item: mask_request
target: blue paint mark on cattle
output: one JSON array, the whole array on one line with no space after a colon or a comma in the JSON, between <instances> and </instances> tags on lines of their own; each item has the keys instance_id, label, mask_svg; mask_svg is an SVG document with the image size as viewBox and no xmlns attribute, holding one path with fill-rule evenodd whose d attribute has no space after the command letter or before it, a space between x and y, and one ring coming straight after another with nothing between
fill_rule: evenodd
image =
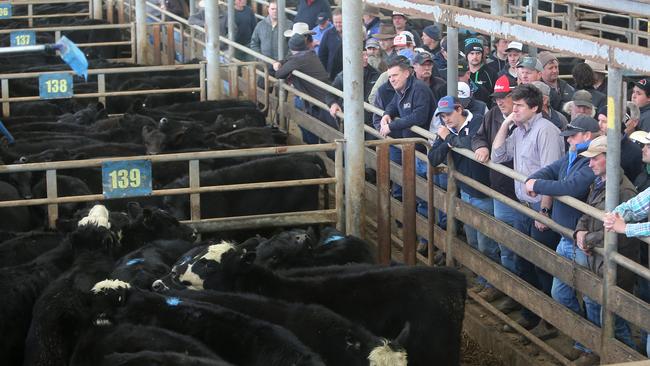
<instances>
[{"instance_id":1,"label":"blue paint mark on cattle","mask_svg":"<svg viewBox=\"0 0 650 366\"><path fill-rule=\"evenodd\" d=\"M143 258L135 258L128 261L127 260L126 266L129 266L140 263L142 263L146 260Z\"/></svg>"},{"instance_id":2,"label":"blue paint mark on cattle","mask_svg":"<svg viewBox=\"0 0 650 366\"><path fill-rule=\"evenodd\" d=\"M335 235L331 236L324 241L323 244L324 245L330 244L332 242L337 241L343 239L344 239L344 237L339 235Z\"/></svg>"},{"instance_id":3,"label":"blue paint mark on cattle","mask_svg":"<svg viewBox=\"0 0 650 366\"><path fill-rule=\"evenodd\" d=\"M178 298L176 297L168 297L170 298L166 298L166 303L170 306L177 306L183 302Z\"/></svg>"}]
</instances>

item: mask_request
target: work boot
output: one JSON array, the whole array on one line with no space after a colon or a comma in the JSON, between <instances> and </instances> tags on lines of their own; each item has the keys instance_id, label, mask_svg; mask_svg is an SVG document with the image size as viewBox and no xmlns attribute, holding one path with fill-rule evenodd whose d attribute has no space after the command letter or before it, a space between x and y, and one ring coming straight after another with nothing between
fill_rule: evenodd
<instances>
[{"instance_id":1,"label":"work boot","mask_svg":"<svg viewBox=\"0 0 650 366\"><path fill-rule=\"evenodd\" d=\"M593 353L589 353L583 352L580 357L573 362L572 365L579 366L591 366L598 365L600 364L600 360L599 356Z\"/></svg>"},{"instance_id":2,"label":"work boot","mask_svg":"<svg viewBox=\"0 0 650 366\"><path fill-rule=\"evenodd\" d=\"M577 360L584 352L582 350L575 348L571 348L571 350L564 356L571 361Z\"/></svg>"},{"instance_id":3,"label":"work boot","mask_svg":"<svg viewBox=\"0 0 650 366\"><path fill-rule=\"evenodd\" d=\"M531 333L541 340L547 340L558 336L558 331L555 327L543 320L541 320L537 326L531 330Z\"/></svg>"},{"instance_id":4,"label":"work boot","mask_svg":"<svg viewBox=\"0 0 650 366\"><path fill-rule=\"evenodd\" d=\"M530 320L525 318L520 318L517 322L520 326L527 330L529 330L535 327L539 322ZM507 324L503 326L503 331L505 332L509 332L511 333L516 331L514 328Z\"/></svg>"},{"instance_id":5,"label":"work boot","mask_svg":"<svg viewBox=\"0 0 650 366\"><path fill-rule=\"evenodd\" d=\"M492 302L503 297L504 293L498 290L497 288L493 287L485 287L482 291L478 293L479 296L488 302Z\"/></svg>"},{"instance_id":6,"label":"work boot","mask_svg":"<svg viewBox=\"0 0 650 366\"><path fill-rule=\"evenodd\" d=\"M514 311L521 309L522 307L520 304L511 298L508 297L506 300L499 304L495 305L496 308L500 311L505 314L508 314Z\"/></svg>"}]
</instances>

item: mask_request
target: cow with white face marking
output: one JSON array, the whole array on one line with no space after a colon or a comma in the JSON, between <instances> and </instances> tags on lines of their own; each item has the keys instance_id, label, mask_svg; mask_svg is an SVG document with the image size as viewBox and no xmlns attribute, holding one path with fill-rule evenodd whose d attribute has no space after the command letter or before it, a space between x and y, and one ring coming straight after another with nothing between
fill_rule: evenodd
<instances>
[{"instance_id":1,"label":"cow with white face marking","mask_svg":"<svg viewBox=\"0 0 650 366\"><path fill-rule=\"evenodd\" d=\"M185 288L210 289L224 291L251 292L292 302L313 303L321 304L351 320L358 322L377 335L392 338L396 337L406 322L411 324L409 340L405 345L410 365L429 365L433 360L440 365L459 365L460 343L466 293L466 280L463 274L452 268L414 267L390 267L359 273L350 273L334 276L291 278L281 276L266 268L254 264L255 253L242 251L232 245L224 244L218 261L210 261L200 256L184 264L184 269L171 276L173 282L182 284Z\"/></svg>"},{"instance_id":2,"label":"cow with white face marking","mask_svg":"<svg viewBox=\"0 0 650 366\"><path fill-rule=\"evenodd\" d=\"M115 324L130 323L157 326L192 337L202 342L227 361L241 366L282 366L286 365L305 366L325 366L319 356L298 340L294 334L279 326L247 316L223 307L167 296L132 288L128 285L120 281L100 283L93 287L94 299L93 304L97 317L93 323L97 326L109 326Z\"/></svg>"}]
</instances>

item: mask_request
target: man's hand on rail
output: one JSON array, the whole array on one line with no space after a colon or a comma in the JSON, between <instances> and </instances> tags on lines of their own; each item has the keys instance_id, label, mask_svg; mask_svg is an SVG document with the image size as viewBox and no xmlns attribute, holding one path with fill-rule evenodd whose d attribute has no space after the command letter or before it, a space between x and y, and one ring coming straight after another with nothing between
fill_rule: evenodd
<instances>
[{"instance_id":1,"label":"man's hand on rail","mask_svg":"<svg viewBox=\"0 0 650 366\"><path fill-rule=\"evenodd\" d=\"M579 231L575 233L576 240L576 244L580 250L582 250L586 255L590 256L592 255L591 250L592 249L585 244L585 239L588 232L586 231Z\"/></svg>"},{"instance_id":2,"label":"man's hand on rail","mask_svg":"<svg viewBox=\"0 0 650 366\"><path fill-rule=\"evenodd\" d=\"M329 111L330 115L334 118L338 117L337 116L336 113L339 112L343 113L341 107L336 103L334 103L330 106Z\"/></svg>"},{"instance_id":3,"label":"man's hand on rail","mask_svg":"<svg viewBox=\"0 0 650 366\"><path fill-rule=\"evenodd\" d=\"M386 137L391 131L388 125L392 122L392 118L388 115L384 115L381 120L380 125L380 130L379 132L382 137Z\"/></svg>"},{"instance_id":4,"label":"man's hand on rail","mask_svg":"<svg viewBox=\"0 0 650 366\"><path fill-rule=\"evenodd\" d=\"M440 138L441 140L442 138L443 142L450 133L449 129L448 128L444 126L440 126L438 129L437 134Z\"/></svg>"},{"instance_id":5,"label":"man's hand on rail","mask_svg":"<svg viewBox=\"0 0 650 366\"><path fill-rule=\"evenodd\" d=\"M536 197L537 195L537 194L534 190L534 184L536 180L534 179L528 179L525 184L526 194L530 196L531 197Z\"/></svg>"},{"instance_id":6,"label":"man's hand on rail","mask_svg":"<svg viewBox=\"0 0 650 366\"><path fill-rule=\"evenodd\" d=\"M617 213L609 212L605 214L603 224L606 231L614 232L624 234L626 228L626 224L623 218Z\"/></svg>"},{"instance_id":7,"label":"man's hand on rail","mask_svg":"<svg viewBox=\"0 0 650 366\"><path fill-rule=\"evenodd\" d=\"M489 160L490 156L490 152L488 148L486 147L480 147L482 148L478 148L475 152L475 157L478 161L482 163L486 163Z\"/></svg>"}]
</instances>

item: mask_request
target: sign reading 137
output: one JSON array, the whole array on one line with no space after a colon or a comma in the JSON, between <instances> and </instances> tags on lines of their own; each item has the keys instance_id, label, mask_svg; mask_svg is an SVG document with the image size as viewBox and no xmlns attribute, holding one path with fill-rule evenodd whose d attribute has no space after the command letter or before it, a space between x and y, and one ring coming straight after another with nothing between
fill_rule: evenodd
<instances>
[{"instance_id":1,"label":"sign reading 137","mask_svg":"<svg viewBox=\"0 0 650 366\"><path fill-rule=\"evenodd\" d=\"M141 196L150 195L152 191L151 178L151 162L148 160L136 160L134 161L125 161L107 162L103 163L102 168L103 193L106 198L115 198L133 196Z\"/></svg>"},{"instance_id":2,"label":"sign reading 137","mask_svg":"<svg viewBox=\"0 0 650 366\"><path fill-rule=\"evenodd\" d=\"M23 30L19 31L15 31L10 33L10 47L23 46L34 45L36 40L36 36L34 31L26 31Z\"/></svg>"}]
</instances>

